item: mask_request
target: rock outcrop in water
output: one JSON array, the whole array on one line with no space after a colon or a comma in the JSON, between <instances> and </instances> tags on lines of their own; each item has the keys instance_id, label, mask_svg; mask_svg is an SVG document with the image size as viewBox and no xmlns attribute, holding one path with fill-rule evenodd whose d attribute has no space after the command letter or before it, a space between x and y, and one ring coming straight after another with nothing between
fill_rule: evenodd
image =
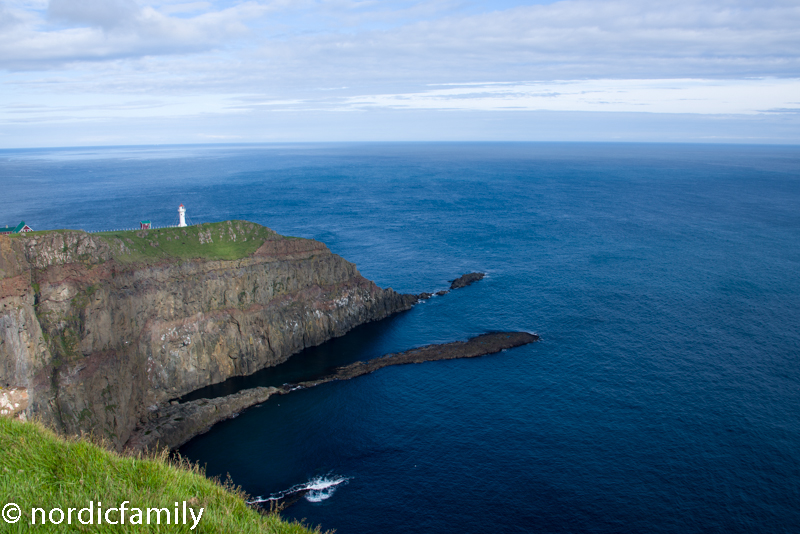
<instances>
[{"instance_id":1,"label":"rock outcrop in water","mask_svg":"<svg viewBox=\"0 0 800 534\"><path fill-rule=\"evenodd\" d=\"M87 433L102 436L120 448L143 417L165 405L168 400L237 375L245 375L285 361L290 355L344 333L356 326L412 307L418 298L382 289L360 275L354 265L329 251L324 244L308 239L286 238L254 223L232 221L183 228L102 234L66 231L0 237L0 386L26 398L25 416L35 416L65 434Z\"/></svg>"},{"instance_id":2,"label":"rock outcrop in water","mask_svg":"<svg viewBox=\"0 0 800 534\"><path fill-rule=\"evenodd\" d=\"M278 387L260 387L247 389L231 395L210 399L201 399L183 403L175 402L163 406L149 415L148 420L135 430L126 446L128 450L136 452L164 447L172 449L178 447L195 436L206 431L217 422L233 417L246 408L262 403L275 394L286 394L296 390L313 387L336 380L345 380L371 373L385 367L399 365L449 359L477 357L532 343L539 339L539 335L523 332L498 332L478 336L467 341L430 345L400 353L391 354L364 362L358 362L339 368L322 378Z\"/></svg>"},{"instance_id":3,"label":"rock outcrop in water","mask_svg":"<svg viewBox=\"0 0 800 534\"><path fill-rule=\"evenodd\" d=\"M465 274L455 280L452 281L450 288L451 290L456 289L462 288L470 285L478 281L483 279L486 273L476 272Z\"/></svg>"}]
</instances>

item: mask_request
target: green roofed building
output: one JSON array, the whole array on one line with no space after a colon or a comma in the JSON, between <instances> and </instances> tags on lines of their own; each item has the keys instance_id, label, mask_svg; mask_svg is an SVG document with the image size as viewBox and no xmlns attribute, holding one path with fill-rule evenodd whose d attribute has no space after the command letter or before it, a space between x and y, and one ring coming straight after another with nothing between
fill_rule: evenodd
<instances>
[{"instance_id":1,"label":"green roofed building","mask_svg":"<svg viewBox=\"0 0 800 534\"><path fill-rule=\"evenodd\" d=\"M12 234L23 233L32 231L32 228L27 225L22 220L16 227L12 228L8 226L4 228L0 228L0 234Z\"/></svg>"},{"instance_id":2,"label":"green roofed building","mask_svg":"<svg viewBox=\"0 0 800 534\"><path fill-rule=\"evenodd\" d=\"M142 220L144 221L140 221L140 229L150 229L151 227L151 221L149 220Z\"/></svg>"}]
</instances>

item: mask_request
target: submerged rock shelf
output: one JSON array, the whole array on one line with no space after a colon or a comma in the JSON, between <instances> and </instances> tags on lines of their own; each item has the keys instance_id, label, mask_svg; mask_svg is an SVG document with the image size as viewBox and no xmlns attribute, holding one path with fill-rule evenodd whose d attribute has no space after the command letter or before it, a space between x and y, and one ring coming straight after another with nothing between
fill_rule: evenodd
<instances>
[{"instance_id":1,"label":"submerged rock shelf","mask_svg":"<svg viewBox=\"0 0 800 534\"><path fill-rule=\"evenodd\" d=\"M339 368L332 374L321 379L299 383L298 386L306 388L335 380L344 380L371 373L381 368L389 366L440 360L477 357L498 352L507 349L531 343L538 340L538 335L522 332L500 332L481 335L464 342L456 342L430 345L400 353L391 354L365 362L358 362Z\"/></svg>"},{"instance_id":2,"label":"submerged rock shelf","mask_svg":"<svg viewBox=\"0 0 800 534\"><path fill-rule=\"evenodd\" d=\"M430 361L477 357L528 344L539 340L539 335L523 332L497 332L478 336L469 340L430 345L398 353L393 353L365 362L357 362L337 369L332 373L319 379L275 387L259 387L244 390L232 395L211 399L201 399L183 403L174 401L155 410L134 432L124 448L132 452L164 448L176 448L209 429L218 422L235 416L244 409L264 402L275 394L286 394L299 389L305 389L337 380L345 380L371 373L384 367Z\"/></svg>"}]
</instances>

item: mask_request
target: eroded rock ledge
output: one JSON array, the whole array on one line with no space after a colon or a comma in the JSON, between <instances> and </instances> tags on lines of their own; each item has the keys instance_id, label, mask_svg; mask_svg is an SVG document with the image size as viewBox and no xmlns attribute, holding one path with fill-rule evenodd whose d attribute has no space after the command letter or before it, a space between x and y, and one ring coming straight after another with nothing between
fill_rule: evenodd
<instances>
[{"instance_id":1,"label":"eroded rock ledge","mask_svg":"<svg viewBox=\"0 0 800 534\"><path fill-rule=\"evenodd\" d=\"M469 340L426 346L399 353L390 354L365 362L357 362L337 369L329 375L319 379L276 387L259 387L244 390L232 395L211 399L201 399L184 403L173 402L155 408L133 433L125 448L131 452L154 450L160 448L176 448L209 429L218 422L235 416L244 409L264 402L273 395L289 393L293 391L312 387L336 380L345 380L371 373L383 367L440 360L477 357L528 344L539 340L539 335L524 332L498 332L478 336Z\"/></svg>"}]
</instances>

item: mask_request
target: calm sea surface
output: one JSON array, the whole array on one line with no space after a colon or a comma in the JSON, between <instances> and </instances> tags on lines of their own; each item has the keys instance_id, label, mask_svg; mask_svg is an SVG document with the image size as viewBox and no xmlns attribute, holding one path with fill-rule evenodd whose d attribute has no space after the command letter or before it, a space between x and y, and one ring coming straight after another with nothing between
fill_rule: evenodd
<instances>
[{"instance_id":1,"label":"calm sea surface","mask_svg":"<svg viewBox=\"0 0 800 534\"><path fill-rule=\"evenodd\" d=\"M463 272L486 271L487 279L298 355L281 367L215 389L210 395L246 386L299 380L351 361L502 329L535 331L543 337L540 343L481 358L387 368L374 374L273 399L213 428L180 449L186 457L207 465L208 475L229 475L251 495L266 497L311 481L330 486L309 494L284 513L341 533L708 533L786 533L800 530L800 147L775 147L603 144L379 144L0 150L2 225L24 221L35 229L74 228L97 230L130 227L147 218L157 225L176 224L178 204L184 203L191 223L245 218L286 234L320 239L382 286L405 292L435 291Z\"/></svg>"}]
</instances>

